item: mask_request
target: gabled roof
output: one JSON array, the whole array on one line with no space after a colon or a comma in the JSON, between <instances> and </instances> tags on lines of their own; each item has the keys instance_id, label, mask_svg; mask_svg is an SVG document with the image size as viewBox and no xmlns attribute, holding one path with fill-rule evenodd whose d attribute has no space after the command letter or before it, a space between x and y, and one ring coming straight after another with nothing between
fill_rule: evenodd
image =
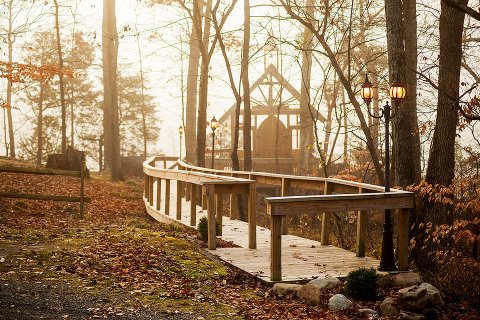
<instances>
[{"instance_id":1,"label":"gabled roof","mask_svg":"<svg viewBox=\"0 0 480 320\"><path fill-rule=\"evenodd\" d=\"M250 87L250 92L252 92L258 88L262 83L266 79L271 75L274 78L280 83L282 83L284 88L300 103L301 97L301 93L289 83L287 79L284 78L273 64L270 64L265 70L265 71ZM230 108L217 120L221 123L226 121L228 116L230 116L235 110L236 103L234 103L231 108ZM315 110L317 113L317 118L322 122L326 121L325 117ZM244 97L242 94L242 102ZM311 104L309 108L312 108Z\"/></svg>"}]
</instances>

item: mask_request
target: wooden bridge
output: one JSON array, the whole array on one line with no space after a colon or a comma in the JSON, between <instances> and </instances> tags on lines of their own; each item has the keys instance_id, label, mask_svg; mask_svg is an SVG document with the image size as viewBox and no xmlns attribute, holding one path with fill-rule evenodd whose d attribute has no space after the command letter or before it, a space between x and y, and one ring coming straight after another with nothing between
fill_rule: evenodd
<instances>
[{"instance_id":1,"label":"wooden bridge","mask_svg":"<svg viewBox=\"0 0 480 320\"><path fill-rule=\"evenodd\" d=\"M201 216L208 216L208 248L212 254L235 266L256 276L266 283L306 281L318 277L345 277L350 271L363 267L378 267L379 261L365 256L365 240L368 215L370 210L398 209L396 218L397 240L397 263L399 271L408 270L408 246L409 214L414 205L414 193L398 190L385 193L383 187L337 179L254 172L214 170L196 167L179 160L176 164L176 168L166 169L164 157L152 157L143 163L145 182L144 201L149 214L158 221L165 222L176 221L195 228ZM331 213L341 211L357 211L356 253L330 245L330 223ZM286 217L307 213L322 213L321 243L287 234L288 230ZM257 199L256 190L257 186L267 186L281 188L281 197L266 197L267 212L270 217L270 229L258 227L256 209ZM237 220L237 194L245 194L248 198L248 222ZM291 188L296 188L315 191L319 195L307 196L288 196ZM216 248L216 236L236 244L239 248ZM223 196L229 196L230 212L230 219L224 219ZM215 220L220 221L220 233L216 235ZM201 188L201 201L197 204L198 192ZM177 203L173 212L170 206L173 202Z\"/></svg>"}]
</instances>

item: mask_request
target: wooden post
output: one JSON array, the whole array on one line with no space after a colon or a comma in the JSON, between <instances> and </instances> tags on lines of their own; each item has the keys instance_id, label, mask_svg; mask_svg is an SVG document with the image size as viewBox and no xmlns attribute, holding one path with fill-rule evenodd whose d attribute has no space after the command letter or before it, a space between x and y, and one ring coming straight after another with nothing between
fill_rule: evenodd
<instances>
[{"instance_id":1,"label":"wooden post","mask_svg":"<svg viewBox=\"0 0 480 320\"><path fill-rule=\"evenodd\" d=\"M170 181L169 179L165 179L165 215L169 215L170 209Z\"/></svg>"},{"instance_id":2,"label":"wooden post","mask_svg":"<svg viewBox=\"0 0 480 320\"><path fill-rule=\"evenodd\" d=\"M146 198L148 194L148 178L147 174L144 173L144 191L143 195L145 199Z\"/></svg>"},{"instance_id":3,"label":"wooden post","mask_svg":"<svg viewBox=\"0 0 480 320\"><path fill-rule=\"evenodd\" d=\"M288 178L282 178L281 196L284 197L288 196L289 195L290 181ZM287 235L288 233L288 217L286 214L282 219L282 235Z\"/></svg>"},{"instance_id":4,"label":"wooden post","mask_svg":"<svg viewBox=\"0 0 480 320\"><path fill-rule=\"evenodd\" d=\"M186 183L186 190L185 199L188 203L190 201L192 193L191 189L192 185L191 183Z\"/></svg>"},{"instance_id":5,"label":"wooden post","mask_svg":"<svg viewBox=\"0 0 480 320\"><path fill-rule=\"evenodd\" d=\"M368 211L364 210L362 210L357 212L357 224L356 245L356 256L359 257L364 257L365 255L365 241L366 237L367 217ZM359 193L363 193L363 188L359 187Z\"/></svg>"},{"instance_id":6,"label":"wooden post","mask_svg":"<svg viewBox=\"0 0 480 320\"><path fill-rule=\"evenodd\" d=\"M409 255L409 221L410 209L401 209L403 210L398 210L399 212L397 219L398 223L398 258L398 269L401 271L406 271L409 267L409 263L408 259Z\"/></svg>"},{"instance_id":7,"label":"wooden post","mask_svg":"<svg viewBox=\"0 0 480 320\"><path fill-rule=\"evenodd\" d=\"M197 191L197 187L195 184L191 183L189 183L190 187L190 194L191 192L190 199L190 226L196 226L196 209L197 197L196 195Z\"/></svg>"},{"instance_id":8,"label":"wooden post","mask_svg":"<svg viewBox=\"0 0 480 320\"><path fill-rule=\"evenodd\" d=\"M157 187L156 198L157 196L156 210L159 211L161 210L161 178L156 177L157 183Z\"/></svg>"},{"instance_id":9,"label":"wooden post","mask_svg":"<svg viewBox=\"0 0 480 320\"><path fill-rule=\"evenodd\" d=\"M149 195L148 197L149 201L149 205L152 206L153 206L153 191L154 177L150 176L149 177Z\"/></svg>"},{"instance_id":10,"label":"wooden post","mask_svg":"<svg viewBox=\"0 0 480 320\"><path fill-rule=\"evenodd\" d=\"M202 186L201 201L202 210L206 210L208 205L207 201L208 202L206 190L206 186Z\"/></svg>"},{"instance_id":11,"label":"wooden post","mask_svg":"<svg viewBox=\"0 0 480 320\"><path fill-rule=\"evenodd\" d=\"M252 249L256 249L256 184L252 182L249 186L248 203L248 219L249 241L249 248Z\"/></svg>"},{"instance_id":12,"label":"wooden post","mask_svg":"<svg viewBox=\"0 0 480 320\"><path fill-rule=\"evenodd\" d=\"M216 203L217 201L216 208L216 218L220 225L219 233L218 236L222 236L222 232L223 226L222 227L223 221L223 195L221 194L217 194L216 197Z\"/></svg>"},{"instance_id":13,"label":"wooden post","mask_svg":"<svg viewBox=\"0 0 480 320\"><path fill-rule=\"evenodd\" d=\"M271 215L271 243L270 252L271 256L270 258L271 262L270 266L271 272L271 281L282 281L281 257L281 253L282 221L283 216ZM272 208L271 209L271 204L268 204L267 212L271 212Z\"/></svg>"},{"instance_id":14,"label":"wooden post","mask_svg":"<svg viewBox=\"0 0 480 320\"><path fill-rule=\"evenodd\" d=\"M321 241L321 245L329 245L330 241L329 242L330 228L331 212L325 212L323 213L322 222ZM325 181L324 195L325 194L331 194L331 190L332 186L328 181Z\"/></svg>"},{"instance_id":15,"label":"wooden post","mask_svg":"<svg viewBox=\"0 0 480 320\"><path fill-rule=\"evenodd\" d=\"M83 152L82 153L82 160L80 177L81 179L80 184L81 182L80 191L80 219L83 219L84 217L84 210L85 206L84 201L85 201L84 196L84 189L85 171L85 167L86 165L85 160L85 156Z\"/></svg>"},{"instance_id":16,"label":"wooden post","mask_svg":"<svg viewBox=\"0 0 480 320\"><path fill-rule=\"evenodd\" d=\"M230 197L230 220L235 220L238 216L238 207L237 198L238 200L237 194L231 194Z\"/></svg>"},{"instance_id":17,"label":"wooden post","mask_svg":"<svg viewBox=\"0 0 480 320\"><path fill-rule=\"evenodd\" d=\"M215 185L208 185L205 190L205 194L208 200L207 203L207 207L208 229L208 250L216 250L216 221L215 216L216 212L215 189Z\"/></svg>"},{"instance_id":18,"label":"wooden post","mask_svg":"<svg viewBox=\"0 0 480 320\"><path fill-rule=\"evenodd\" d=\"M177 192L176 211L176 218L177 220L181 220L182 208L182 196L183 192L182 191L183 185L182 181L178 180L177 181Z\"/></svg>"}]
</instances>

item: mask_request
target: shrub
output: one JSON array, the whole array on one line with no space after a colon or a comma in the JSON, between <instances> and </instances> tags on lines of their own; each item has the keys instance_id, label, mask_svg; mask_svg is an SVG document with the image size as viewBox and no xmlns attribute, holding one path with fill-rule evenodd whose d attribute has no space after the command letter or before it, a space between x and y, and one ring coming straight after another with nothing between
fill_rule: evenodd
<instances>
[{"instance_id":1,"label":"shrub","mask_svg":"<svg viewBox=\"0 0 480 320\"><path fill-rule=\"evenodd\" d=\"M363 300L372 300L376 298L377 292L377 280L378 276L375 269L371 268L361 268L356 270L352 271L347 275L346 280L345 289L348 294L355 298Z\"/></svg>"},{"instance_id":2,"label":"shrub","mask_svg":"<svg viewBox=\"0 0 480 320\"><path fill-rule=\"evenodd\" d=\"M197 228L201 236L202 240L207 241L208 239L208 218L206 217L202 217L199 221ZM220 222L218 221L216 221L216 234L218 235L220 232L220 227L221 229Z\"/></svg>"}]
</instances>

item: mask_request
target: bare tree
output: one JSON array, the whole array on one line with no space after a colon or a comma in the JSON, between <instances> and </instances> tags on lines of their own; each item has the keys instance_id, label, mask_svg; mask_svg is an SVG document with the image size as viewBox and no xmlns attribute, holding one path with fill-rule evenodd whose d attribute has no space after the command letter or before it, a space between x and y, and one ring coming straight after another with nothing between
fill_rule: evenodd
<instances>
[{"instance_id":1,"label":"bare tree","mask_svg":"<svg viewBox=\"0 0 480 320\"><path fill-rule=\"evenodd\" d=\"M300 5L295 1L289 0L279 0L283 7L291 18L298 21L304 26L310 29L317 40L322 47L324 52L338 76L353 106L360 123L360 126L364 134L367 147L370 153L377 177L380 183L383 184L384 180L384 175L379 155L375 147L374 141L360 106L349 78L345 74L339 62L336 58L336 55L328 43L325 37L325 30L318 27L317 22L310 22L305 14L304 7Z\"/></svg>"},{"instance_id":2,"label":"bare tree","mask_svg":"<svg viewBox=\"0 0 480 320\"><path fill-rule=\"evenodd\" d=\"M249 74L248 67L250 43L250 0L244 0L244 35L242 53L242 75L243 97L244 110L243 123L244 160L244 170L248 171L252 171L252 157L251 134L251 112L250 91Z\"/></svg>"},{"instance_id":3,"label":"bare tree","mask_svg":"<svg viewBox=\"0 0 480 320\"><path fill-rule=\"evenodd\" d=\"M308 172L309 158L310 150L309 146L313 144L313 121L310 115L310 94L311 80L312 58L313 37L313 33L308 27L304 26L302 49L302 59L301 72L302 76L301 95L300 107L301 111L300 120L300 149L299 168L304 172ZM315 11L314 0L307 0L305 10L306 18L311 24L314 20L314 15Z\"/></svg>"},{"instance_id":4,"label":"bare tree","mask_svg":"<svg viewBox=\"0 0 480 320\"><path fill-rule=\"evenodd\" d=\"M454 177L456 125L457 127L460 80L460 76L462 52L462 37L465 14L464 12L448 6L442 0L439 30L440 34L440 50L437 113L433 138L430 150L426 175L426 180L433 184L441 184L445 186L450 185ZM469 0L463 0L459 3L466 5Z\"/></svg>"},{"instance_id":5,"label":"bare tree","mask_svg":"<svg viewBox=\"0 0 480 320\"><path fill-rule=\"evenodd\" d=\"M123 178L121 170L119 126L117 87L117 73L118 41L118 37L116 25L115 0L104 0L102 38L103 74L104 96L104 135L105 157L105 167L111 171L112 180L118 180Z\"/></svg>"},{"instance_id":6,"label":"bare tree","mask_svg":"<svg viewBox=\"0 0 480 320\"><path fill-rule=\"evenodd\" d=\"M196 151L197 145L196 140L197 120L196 122L197 110L198 78L200 55L201 29L202 17L201 13L203 9L203 1L195 0L193 2L193 11L191 15L192 23L192 28L190 36L189 45L190 49L188 70L187 79L186 115L185 122L185 133L186 155L187 161L196 164Z\"/></svg>"},{"instance_id":7,"label":"bare tree","mask_svg":"<svg viewBox=\"0 0 480 320\"><path fill-rule=\"evenodd\" d=\"M6 39L9 65L13 63L13 47L18 37L22 36L26 32L43 16L43 10L36 14L33 13L34 9L38 4L34 2L19 0L7 0L1 2L7 9L7 18ZM12 109L12 83L11 79L7 79L6 116L8 124L8 141L5 133L5 140L6 156L16 157L15 140L15 131L13 126Z\"/></svg>"},{"instance_id":8,"label":"bare tree","mask_svg":"<svg viewBox=\"0 0 480 320\"><path fill-rule=\"evenodd\" d=\"M67 145L66 128L66 105L65 98L64 77L60 72L59 77L60 94L61 108L61 129L62 135L61 150L62 154L66 154ZM58 62L60 69L63 69L64 62L63 59L62 49L60 36L59 15L59 9L58 0L54 0L55 12L55 22L56 36L57 46Z\"/></svg>"}]
</instances>

